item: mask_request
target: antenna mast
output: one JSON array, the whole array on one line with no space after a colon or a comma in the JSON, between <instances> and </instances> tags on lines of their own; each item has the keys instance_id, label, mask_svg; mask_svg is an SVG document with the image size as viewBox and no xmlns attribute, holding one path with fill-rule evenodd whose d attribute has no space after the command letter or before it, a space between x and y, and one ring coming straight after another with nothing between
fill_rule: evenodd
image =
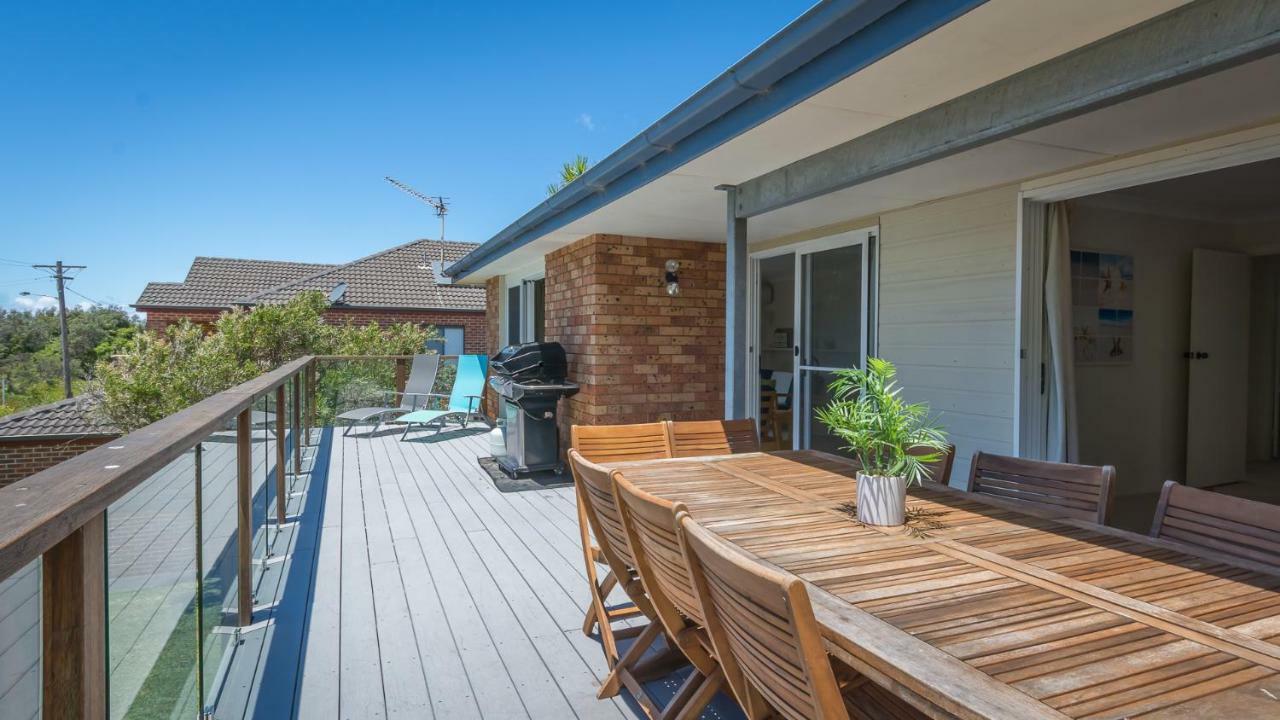
<instances>
[{"instance_id":1,"label":"antenna mast","mask_svg":"<svg viewBox=\"0 0 1280 720\"><path fill-rule=\"evenodd\" d=\"M449 198L442 196L428 196L405 184L389 176L385 176L385 180L402 191L433 207L436 215L440 220L440 239L442 243L445 238L445 218L447 214Z\"/></svg>"}]
</instances>

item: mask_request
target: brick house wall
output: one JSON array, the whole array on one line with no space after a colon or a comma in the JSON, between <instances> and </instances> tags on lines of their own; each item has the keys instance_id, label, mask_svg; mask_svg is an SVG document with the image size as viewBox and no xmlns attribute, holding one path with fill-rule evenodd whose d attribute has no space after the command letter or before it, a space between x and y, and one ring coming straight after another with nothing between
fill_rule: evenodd
<instances>
[{"instance_id":1,"label":"brick house wall","mask_svg":"<svg viewBox=\"0 0 1280 720\"><path fill-rule=\"evenodd\" d=\"M484 312L381 309L365 308L332 308L325 312L325 321L341 323L349 321L359 325L375 322L381 325L387 325L409 322L426 325L463 327L464 331L464 347L467 353L487 353L490 328ZM147 313L146 329L160 331L185 317L196 323L211 326L223 311L210 309L175 310L138 307L138 311Z\"/></svg>"},{"instance_id":2,"label":"brick house wall","mask_svg":"<svg viewBox=\"0 0 1280 720\"><path fill-rule=\"evenodd\" d=\"M223 310L211 309L177 309L137 307L138 312L146 313L145 329L162 332L169 326L177 323L183 319L189 319L194 323L206 326L213 326Z\"/></svg>"},{"instance_id":3,"label":"brick house wall","mask_svg":"<svg viewBox=\"0 0 1280 720\"><path fill-rule=\"evenodd\" d=\"M581 385L581 392L564 402L560 416L565 438L570 424L609 424L650 422L662 419L705 419L722 417L725 314L725 256L724 245L650 238L592 235L546 256L546 340L561 342L568 356L570 377ZM664 265L669 258L679 260L681 293L673 298L665 292ZM491 303L497 287L489 285Z\"/></svg>"},{"instance_id":4,"label":"brick house wall","mask_svg":"<svg viewBox=\"0 0 1280 720\"><path fill-rule=\"evenodd\" d=\"M39 438L28 440L12 440L0 441L0 487L6 486L103 444L112 438L102 436L71 439Z\"/></svg>"},{"instance_id":5,"label":"brick house wall","mask_svg":"<svg viewBox=\"0 0 1280 720\"><path fill-rule=\"evenodd\" d=\"M486 337L487 349L490 355L495 354L503 345L502 339L501 306L503 283L501 276L488 279L485 284L486 294L486 309L485 314L487 321Z\"/></svg>"}]
</instances>

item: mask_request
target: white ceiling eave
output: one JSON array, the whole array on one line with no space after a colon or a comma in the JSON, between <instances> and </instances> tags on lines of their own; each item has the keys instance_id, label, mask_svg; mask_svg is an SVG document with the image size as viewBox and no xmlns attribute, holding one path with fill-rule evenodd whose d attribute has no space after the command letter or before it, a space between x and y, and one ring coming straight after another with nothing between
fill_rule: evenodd
<instances>
[{"instance_id":1,"label":"white ceiling eave","mask_svg":"<svg viewBox=\"0 0 1280 720\"><path fill-rule=\"evenodd\" d=\"M1184 4L1188 0L1072 0L991 0L842 81L625 196L486 265L466 279L471 283L524 266L549 251L595 233L706 241L724 241L726 202L716 185L737 184L859 136L1107 36ZM1063 137L1029 134L751 219L749 237L756 242L981 187L972 185L977 180L997 184L1060 168L1086 163L1108 155L1114 146L1101 149Z\"/></svg>"}]
</instances>

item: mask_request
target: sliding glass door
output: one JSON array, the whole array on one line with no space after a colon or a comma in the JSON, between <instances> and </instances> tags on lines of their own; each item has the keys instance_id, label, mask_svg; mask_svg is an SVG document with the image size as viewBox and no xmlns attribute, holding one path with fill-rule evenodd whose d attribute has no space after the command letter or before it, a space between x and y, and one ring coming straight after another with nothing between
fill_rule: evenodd
<instances>
[{"instance_id":1,"label":"sliding glass door","mask_svg":"<svg viewBox=\"0 0 1280 720\"><path fill-rule=\"evenodd\" d=\"M783 367L790 389L787 399L791 424L790 446L837 452L840 444L815 417L815 412L829 401L828 387L837 369L863 366L869 346L870 255L874 229L840 234L756 256L754 266L754 356L762 383L767 382L766 375L776 376ZM790 297L778 298L779 285L785 288ZM792 275L785 283L780 281L783 271Z\"/></svg>"}]
</instances>

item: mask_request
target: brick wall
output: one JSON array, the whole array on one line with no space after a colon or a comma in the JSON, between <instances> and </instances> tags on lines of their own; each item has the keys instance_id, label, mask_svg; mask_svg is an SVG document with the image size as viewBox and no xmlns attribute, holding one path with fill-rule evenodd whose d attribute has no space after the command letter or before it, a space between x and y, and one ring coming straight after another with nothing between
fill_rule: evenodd
<instances>
[{"instance_id":1,"label":"brick wall","mask_svg":"<svg viewBox=\"0 0 1280 720\"><path fill-rule=\"evenodd\" d=\"M0 442L0 488L8 485L107 442L111 438L101 437L73 439L54 439Z\"/></svg>"},{"instance_id":2,"label":"brick wall","mask_svg":"<svg viewBox=\"0 0 1280 720\"><path fill-rule=\"evenodd\" d=\"M661 419L702 419L723 417L725 258L724 245L662 239L595 235L546 256L546 338L565 345L572 378L583 388L561 408L562 428L566 433L569 424L607 424L649 422ZM672 298L665 293L664 264L669 258L679 260L681 294Z\"/></svg>"},{"instance_id":3,"label":"brick wall","mask_svg":"<svg viewBox=\"0 0 1280 720\"><path fill-rule=\"evenodd\" d=\"M169 326L176 323L185 318L189 319L194 323L211 327L223 311L211 309L198 309L184 310L137 307L138 311L146 314L146 329L161 332Z\"/></svg>"},{"instance_id":4,"label":"brick wall","mask_svg":"<svg viewBox=\"0 0 1280 720\"><path fill-rule=\"evenodd\" d=\"M487 327L486 334L487 348L490 355L495 354L503 345L503 338L501 320L501 305L503 290L503 281L501 277L493 277L485 282L486 296L486 311Z\"/></svg>"},{"instance_id":5,"label":"brick wall","mask_svg":"<svg viewBox=\"0 0 1280 720\"><path fill-rule=\"evenodd\" d=\"M371 322L386 325L408 322L426 325L443 326L458 326L464 328L464 348L467 353L486 353L488 328L486 313L479 311L441 311L391 310L348 308L332 308L325 312L326 322L345 322L350 321L363 326Z\"/></svg>"},{"instance_id":6,"label":"brick wall","mask_svg":"<svg viewBox=\"0 0 1280 720\"><path fill-rule=\"evenodd\" d=\"M360 325L376 322L385 325L409 322L439 326L458 326L464 328L464 347L467 353L486 353L489 329L485 313L480 311L444 311L349 308L332 308L325 313L326 321L340 323L350 321ZM212 325L222 312L217 310L168 310L139 307L138 311L147 313L146 329L151 330L161 330L183 318L188 318L199 324Z\"/></svg>"}]
</instances>

